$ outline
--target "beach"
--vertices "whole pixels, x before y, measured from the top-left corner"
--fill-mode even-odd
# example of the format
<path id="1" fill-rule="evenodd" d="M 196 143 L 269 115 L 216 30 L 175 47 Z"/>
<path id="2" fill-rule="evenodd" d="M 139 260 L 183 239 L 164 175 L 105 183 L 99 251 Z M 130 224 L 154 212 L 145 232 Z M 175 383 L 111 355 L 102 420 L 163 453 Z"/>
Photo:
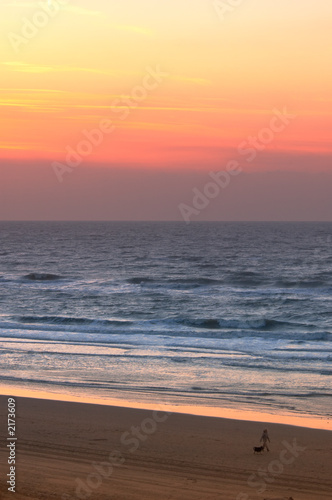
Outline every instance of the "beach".
<path id="1" fill-rule="evenodd" d="M 330 462 L 332 443 L 332 432 L 271 423 L 267 425 L 271 441 L 269 453 L 253 454 L 253 446 L 257 446 L 265 423 L 206 417 L 160 411 L 134 409 L 83 403 L 66 402 L 26 398 L 16 398 L 17 427 L 15 499 L 65 499 L 78 498 L 131 500 L 178 499 L 232 499 L 237 500 L 287 498 L 291 497 L 295 500 L 331 499 L 332 483 L 330 475 Z M 4 445 L 7 439 L 7 397 L 1 396 L 1 441 L 3 445 L 0 452 L 1 470 L 1 498 L 12 498 L 13 492 L 8 492 L 6 482 L 8 451 Z"/>
<path id="2" fill-rule="evenodd" d="M 325 57 L 331 38 L 332 0 L 272 0 L 122 1 L 9 0 L 0 3 L 2 29 L 0 178 L 0 500 L 332 500 L 332 214 L 331 71 Z"/>

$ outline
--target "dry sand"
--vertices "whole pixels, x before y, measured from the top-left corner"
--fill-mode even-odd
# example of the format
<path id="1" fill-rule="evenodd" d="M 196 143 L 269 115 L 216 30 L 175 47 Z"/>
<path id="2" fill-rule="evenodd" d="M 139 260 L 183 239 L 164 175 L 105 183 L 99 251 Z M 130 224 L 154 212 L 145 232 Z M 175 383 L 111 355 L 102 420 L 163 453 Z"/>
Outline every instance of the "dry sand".
<path id="1" fill-rule="evenodd" d="M 277 424 L 267 424 L 271 440 L 271 452 L 260 455 L 253 454 L 253 446 L 258 446 L 264 423 L 251 422 L 177 414 L 154 413 L 150 411 L 88 404 L 17 398 L 17 435 L 16 494 L 8 492 L 6 482 L 8 450 L 6 446 L 7 430 L 7 397 L 0 397 L 0 435 L 1 439 L 0 464 L 0 498 L 31 499 L 55 499 L 180 500 L 241 500 L 274 499 L 315 500 L 332 498 L 331 460 L 332 444 L 332 432 Z M 300 449 L 294 448 L 295 442 Z"/>

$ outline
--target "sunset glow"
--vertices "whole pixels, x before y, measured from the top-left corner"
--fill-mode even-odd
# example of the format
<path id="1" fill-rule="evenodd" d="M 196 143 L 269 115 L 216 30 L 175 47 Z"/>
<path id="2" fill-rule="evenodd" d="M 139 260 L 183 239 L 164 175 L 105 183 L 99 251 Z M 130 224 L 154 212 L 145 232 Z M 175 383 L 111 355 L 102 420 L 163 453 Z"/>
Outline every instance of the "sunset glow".
<path id="1" fill-rule="evenodd" d="M 151 167 L 186 168 L 190 165 L 205 169 L 231 155 L 241 142 L 267 125 L 275 108 L 286 109 L 297 116 L 296 120 L 265 149 L 272 153 L 285 154 L 286 158 L 278 168 L 287 169 L 287 157 L 309 153 L 316 155 L 331 155 L 332 74 L 330 62 L 330 24 L 332 4 L 325 1 L 247 0 L 221 19 L 215 2 L 206 0 L 169 0 L 165 2 L 127 0 L 120 2 L 102 0 L 62 1 L 56 6 L 42 8 L 39 2 L 8 1 L 0 5 L 2 38 L 0 71 L 1 83 L 1 157 L 7 159 L 41 159 L 64 161 L 67 146 L 75 147 L 84 137 L 83 131 L 94 129 L 104 118 L 112 121 L 115 130 L 89 154 L 89 162 L 145 165 Z M 148 69 L 159 70 L 165 75 L 153 90 L 139 91 Z M 275 168 L 272 162 L 263 167 L 268 170 Z M 301 164 L 296 162 L 295 170 L 301 170 Z M 315 170 L 314 162 L 308 168 Z M 247 168 L 255 170 L 254 163 Z"/>

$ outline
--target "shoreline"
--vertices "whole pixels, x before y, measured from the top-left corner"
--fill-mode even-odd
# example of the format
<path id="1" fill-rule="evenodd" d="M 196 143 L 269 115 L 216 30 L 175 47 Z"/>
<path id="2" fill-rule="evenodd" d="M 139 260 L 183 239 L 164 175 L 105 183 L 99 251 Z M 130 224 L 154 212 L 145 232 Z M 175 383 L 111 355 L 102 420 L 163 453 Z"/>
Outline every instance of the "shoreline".
<path id="1" fill-rule="evenodd" d="M 239 408 L 220 407 L 197 405 L 188 405 L 158 402 L 154 403 L 132 401 L 126 399 L 110 397 L 106 398 L 101 396 L 90 397 L 85 394 L 77 395 L 71 395 L 63 393 L 53 393 L 45 391 L 30 389 L 25 389 L 14 387 L 12 389 L 7 386 L 0 386 L 0 396 L 8 396 L 41 400 L 99 405 L 112 407 L 142 410 L 160 410 L 180 414 L 207 417 L 212 417 L 251 422 L 261 422 L 315 429 L 330 431 L 332 430 L 332 425 L 328 417 L 313 416 L 300 414 L 280 413 L 269 413 L 264 411 L 254 410 L 246 410 Z"/>
<path id="2" fill-rule="evenodd" d="M 120 500 L 198 500 L 202 498 L 209 500 L 254 500 L 292 498 L 296 500 L 327 500 L 330 496 L 332 485 L 329 465 L 332 435 L 327 431 L 274 423 L 267 424 L 271 441 L 269 453 L 253 454 L 253 446 L 258 446 L 265 423 L 166 412 L 91 404 L 16 397 L 17 421 L 16 500 L 60 498 L 64 500 L 109 499 L 110 493 Z M 1 498 L 11 498 L 6 490 L 5 478 L 8 452 L 3 447 L 0 451 L 1 470 L 0 485 Z M 0 396 L 1 440 L 5 439 L 7 396 Z M 259 470 L 266 470 L 266 478 L 259 477 Z"/>

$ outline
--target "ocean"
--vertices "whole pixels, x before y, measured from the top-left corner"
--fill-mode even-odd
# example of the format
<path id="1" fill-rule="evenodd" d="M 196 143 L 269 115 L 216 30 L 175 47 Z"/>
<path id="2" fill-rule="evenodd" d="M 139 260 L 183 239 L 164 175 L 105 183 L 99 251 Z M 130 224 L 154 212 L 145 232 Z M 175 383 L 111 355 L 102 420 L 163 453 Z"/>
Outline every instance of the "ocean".
<path id="1" fill-rule="evenodd" d="M 274 413 L 299 414 L 326 418 L 331 415 L 332 303 L 332 223 L 253 223 L 195 222 L 190 224 L 171 222 L 0 222 L 0 374 L 2 387 L 40 390 L 58 394 L 119 398 L 143 403 L 164 402 L 181 405 L 244 409 Z"/>

